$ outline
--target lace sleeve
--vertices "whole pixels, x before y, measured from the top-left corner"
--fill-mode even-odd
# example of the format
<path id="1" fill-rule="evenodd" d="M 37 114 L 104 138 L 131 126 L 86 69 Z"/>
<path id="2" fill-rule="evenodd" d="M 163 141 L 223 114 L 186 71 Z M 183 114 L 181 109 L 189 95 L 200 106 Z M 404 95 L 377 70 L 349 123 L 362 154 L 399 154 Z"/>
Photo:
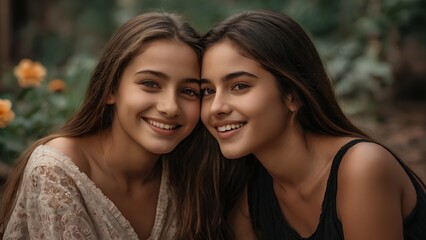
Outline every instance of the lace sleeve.
<path id="1" fill-rule="evenodd" d="M 73 179 L 67 173 L 67 172 L 58 166 L 37 166 L 24 178 L 14 211 L 6 228 L 4 239 L 30 239 L 49 239 L 97 239 L 96 232 L 89 215 L 85 207 L 85 202 Z"/>

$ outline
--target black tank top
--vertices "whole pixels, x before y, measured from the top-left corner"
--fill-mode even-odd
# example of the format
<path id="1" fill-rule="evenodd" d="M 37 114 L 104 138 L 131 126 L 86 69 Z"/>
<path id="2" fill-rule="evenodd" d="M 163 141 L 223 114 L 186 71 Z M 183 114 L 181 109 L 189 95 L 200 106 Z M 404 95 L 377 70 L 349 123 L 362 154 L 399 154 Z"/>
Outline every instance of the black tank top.
<path id="1" fill-rule="evenodd" d="M 325 195 L 322 204 L 322 209 L 319 223 L 315 232 L 310 237 L 306 238 L 301 237 L 295 230 L 288 225 L 285 219 L 281 214 L 281 210 L 273 189 L 273 180 L 264 167 L 256 160 L 255 172 L 248 182 L 248 202 L 250 215 L 255 231 L 260 239 L 271 240 L 277 239 L 294 240 L 299 240 L 303 239 L 310 240 L 335 240 L 344 239 L 343 231 L 341 223 L 337 216 L 336 205 L 337 182 L 338 170 L 341 161 L 344 155 L 350 147 L 360 142 L 368 142 L 368 140 L 362 139 L 357 139 L 349 142 L 342 147 L 334 157 L 327 184 Z M 414 209 L 406 218 L 403 223 L 404 240 L 426 240 L 426 194 L 422 185 L 415 175 L 395 154 L 394 156 L 405 170 L 411 180 L 417 193 L 417 203 Z"/>

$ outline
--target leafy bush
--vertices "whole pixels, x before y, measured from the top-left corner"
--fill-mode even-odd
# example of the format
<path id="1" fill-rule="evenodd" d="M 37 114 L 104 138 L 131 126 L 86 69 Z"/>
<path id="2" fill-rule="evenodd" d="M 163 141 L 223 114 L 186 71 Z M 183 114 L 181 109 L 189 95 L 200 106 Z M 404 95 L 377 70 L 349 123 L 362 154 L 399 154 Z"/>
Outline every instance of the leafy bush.
<path id="1" fill-rule="evenodd" d="M 1 77 L 0 96 L 0 102 L 4 100 L 3 111 L 0 103 L 0 161 L 11 164 L 21 151 L 34 141 L 46 135 L 50 132 L 56 129 L 66 121 L 74 111 L 81 101 L 82 97 L 82 91 L 85 87 L 85 81 L 81 79 L 88 79 L 88 75 L 94 65 L 93 60 L 81 57 L 70 62 L 67 67 L 62 70 L 66 80 L 58 79 L 54 70 L 50 73 L 42 64 L 26 59 L 22 60 L 14 69 L 7 72 Z M 14 117 L 2 122 L 2 116 L 7 116 L 11 111 Z M 6 102 L 11 103 L 11 107 L 8 111 Z"/>

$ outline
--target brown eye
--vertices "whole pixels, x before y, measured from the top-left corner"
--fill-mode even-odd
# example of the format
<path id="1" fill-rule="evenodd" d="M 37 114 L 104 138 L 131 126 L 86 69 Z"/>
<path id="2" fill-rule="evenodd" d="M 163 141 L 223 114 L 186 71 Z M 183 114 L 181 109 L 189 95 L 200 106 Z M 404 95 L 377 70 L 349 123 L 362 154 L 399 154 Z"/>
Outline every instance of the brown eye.
<path id="1" fill-rule="evenodd" d="M 210 88 L 204 88 L 206 89 L 202 89 L 202 96 L 208 96 L 215 93 L 214 89 Z"/>
<path id="2" fill-rule="evenodd" d="M 232 86 L 232 90 L 236 90 L 236 91 L 245 89 L 251 86 L 247 85 L 249 84 L 241 83 L 237 83 Z"/>
<path id="3" fill-rule="evenodd" d="M 158 83 L 154 81 L 150 80 L 145 80 L 147 81 L 142 81 L 141 84 L 147 87 L 152 88 L 158 88 L 160 87 Z"/>
<path id="4" fill-rule="evenodd" d="M 197 96 L 198 98 L 199 94 L 196 90 L 195 90 L 191 88 L 185 88 L 181 90 L 181 94 L 182 93 L 189 96 Z"/>

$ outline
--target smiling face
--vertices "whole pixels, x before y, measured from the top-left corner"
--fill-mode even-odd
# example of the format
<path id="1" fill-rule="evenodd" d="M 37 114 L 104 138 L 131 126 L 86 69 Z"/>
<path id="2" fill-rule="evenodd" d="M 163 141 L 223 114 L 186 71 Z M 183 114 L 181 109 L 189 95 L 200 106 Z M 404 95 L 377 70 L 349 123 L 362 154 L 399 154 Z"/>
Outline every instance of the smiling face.
<path id="1" fill-rule="evenodd" d="M 282 97 L 277 85 L 276 80 L 273 75 L 260 66 L 257 62 L 240 54 L 237 47 L 228 40 L 222 40 L 207 49 L 203 57 L 201 89 L 203 93 L 201 117 L 203 122 L 218 141 L 222 152 L 228 158 L 236 158 L 261 151 L 266 148 L 276 145 L 285 137 L 289 127 L 289 122 L 292 115 L 289 108 L 295 107 L 287 99 Z"/>
<path id="2" fill-rule="evenodd" d="M 170 152 L 193 130 L 199 119 L 200 110 L 199 65 L 196 53 L 188 46 L 181 42 L 173 40 L 158 40 L 149 44 L 140 54 L 135 57 L 125 69 L 121 77 L 118 89 L 110 96 L 109 103 L 115 105 L 115 114 L 112 127 L 114 136 L 129 146 L 135 145 L 155 154 L 162 154 Z"/>

